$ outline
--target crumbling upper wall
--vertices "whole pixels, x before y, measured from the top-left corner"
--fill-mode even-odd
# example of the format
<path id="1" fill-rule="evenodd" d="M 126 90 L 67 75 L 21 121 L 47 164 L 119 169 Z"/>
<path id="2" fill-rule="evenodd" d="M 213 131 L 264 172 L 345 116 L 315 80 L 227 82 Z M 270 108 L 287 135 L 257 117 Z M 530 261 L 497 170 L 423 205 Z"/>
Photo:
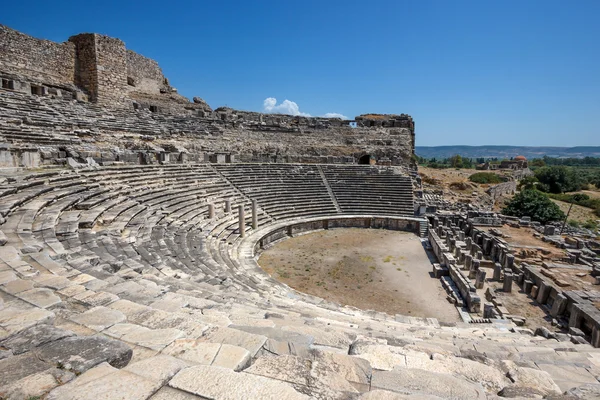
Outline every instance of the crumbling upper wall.
<path id="1" fill-rule="evenodd" d="M 57 85 L 68 83 L 73 83 L 75 70 L 75 47 L 73 43 L 56 43 L 51 41 L 34 38 L 0 24 L 0 70 L 10 73 L 23 76 L 35 82 L 44 82 Z"/>
<path id="2" fill-rule="evenodd" d="M 151 94 L 161 94 L 161 89 L 164 91 L 168 85 L 162 71 L 159 65 L 156 61 L 141 55 L 131 50 L 127 50 L 127 77 L 129 86 L 129 90 Z"/>
<path id="3" fill-rule="evenodd" d="M 69 41 L 75 44 L 76 52 L 76 64 L 75 83 L 87 91 L 92 101 L 112 105 L 126 104 L 127 64 L 125 44 L 121 40 L 102 35 L 85 33 L 70 37 Z"/>

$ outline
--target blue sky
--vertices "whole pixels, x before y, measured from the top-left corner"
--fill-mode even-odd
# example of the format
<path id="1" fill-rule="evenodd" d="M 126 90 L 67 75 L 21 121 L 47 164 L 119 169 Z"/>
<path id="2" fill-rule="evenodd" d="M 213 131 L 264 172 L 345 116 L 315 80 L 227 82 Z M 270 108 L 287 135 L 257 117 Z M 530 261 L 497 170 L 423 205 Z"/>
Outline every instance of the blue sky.
<path id="1" fill-rule="evenodd" d="M 96 32 L 122 39 L 130 49 L 157 60 L 173 86 L 187 97 L 200 96 L 214 108 L 224 106 L 253 111 L 286 110 L 318 116 L 333 112 L 352 117 L 364 113 L 408 113 L 415 119 L 417 145 L 544 145 L 557 146 L 600 145 L 600 1 L 507 0 L 451 1 L 438 0 L 342 1 L 311 1 L 291 2 L 263 0 L 249 1 L 152 1 L 128 2 L 124 1 L 11 1 L 3 8 L 0 23 L 34 36 L 60 42 L 77 33 Z"/>

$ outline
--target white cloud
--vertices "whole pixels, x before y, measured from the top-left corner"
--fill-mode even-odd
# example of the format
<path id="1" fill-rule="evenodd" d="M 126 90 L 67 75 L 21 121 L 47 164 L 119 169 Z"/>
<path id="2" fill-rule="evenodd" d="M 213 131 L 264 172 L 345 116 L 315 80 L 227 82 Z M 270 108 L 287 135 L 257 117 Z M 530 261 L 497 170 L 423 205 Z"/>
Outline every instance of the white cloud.
<path id="1" fill-rule="evenodd" d="M 339 118 L 343 120 L 347 120 L 350 119 L 346 116 L 342 114 L 338 113 L 327 113 L 322 116 L 325 118 Z"/>
<path id="2" fill-rule="evenodd" d="M 269 97 L 264 100 L 263 105 L 263 109 L 265 113 L 274 113 L 291 115 L 298 116 L 311 117 L 310 114 L 301 112 L 297 103 L 289 100 L 285 100 L 279 104 L 277 104 L 277 99 L 273 97 Z M 344 120 L 348 120 L 349 118 L 339 113 L 327 113 L 322 116 L 325 118 L 340 118 Z"/>
<path id="3" fill-rule="evenodd" d="M 276 98 L 270 97 L 265 99 L 263 103 L 263 108 L 266 113 L 275 113 L 292 115 L 297 116 L 301 116 L 310 117 L 311 115 L 307 113 L 303 113 L 299 111 L 299 107 L 297 103 L 287 100 L 287 99 L 278 105 Z"/>

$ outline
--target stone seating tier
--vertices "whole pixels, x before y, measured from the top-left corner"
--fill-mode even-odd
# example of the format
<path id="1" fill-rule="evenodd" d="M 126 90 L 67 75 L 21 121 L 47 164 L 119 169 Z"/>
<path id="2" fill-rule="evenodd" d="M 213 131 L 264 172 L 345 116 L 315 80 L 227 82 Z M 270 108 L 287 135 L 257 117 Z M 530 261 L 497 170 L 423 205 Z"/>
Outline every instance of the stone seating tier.
<path id="1" fill-rule="evenodd" d="M 264 231 L 322 213 L 345 216 L 344 207 L 362 208 L 364 202 L 344 196 L 343 186 L 332 185 L 333 166 L 240 165 L 205 165 L 120 168 L 30 174 L 0 187 L 0 200 L 4 221 L 0 228 L 8 240 L 0 249 L 0 396 L 4 398 L 91 399 L 103 398 L 156 399 L 316 398 L 321 399 L 438 398 L 477 399 L 539 395 L 556 396 L 570 389 L 572 398 L 585 398 L 581 393 L 598 394 L 600 349 L 569 341 L 567 336 L 547 339 L 499 320 L 488 324 L 459 324 L 443 326 L 433 319 L 394 315 L 342 306 L 291 290 L 244 260 L 248 245 Z M 373 199 L 396 185 L 403 185 L 402 177 L 388 177 L 383 186 L 377 167 L 358 167 L 343 172 L 347 178 L 353 173 L 364 175 Z M 401 217 L 412 208 L 412 196 L 398 197 L 403 206 L 378 204 L 376 209 Z M 245 209 L 244 239 L 238 228 L 237 205 Z M 252 229 L 252 203 L 256 198 L 259 208 L 258 229 Z M 253 191 L 253 185 L 292 193 L 279 199 L 267 190 Z M 293 200 L 303 192 L 320 200 L 299 205 Z M 292 176 L 299 170 L 315 172 L 306 174 L 301 191 Z M 351 181 L 356 193 L 363 193 L 359 178 Z M 214 218 L 208 218 L 208 203 L 215 206 Z M 248 171 L 257 171 L 258 180 L 250 180 Z M 231 201 L 231 213 L 224 210 L 225 199 Z"/>

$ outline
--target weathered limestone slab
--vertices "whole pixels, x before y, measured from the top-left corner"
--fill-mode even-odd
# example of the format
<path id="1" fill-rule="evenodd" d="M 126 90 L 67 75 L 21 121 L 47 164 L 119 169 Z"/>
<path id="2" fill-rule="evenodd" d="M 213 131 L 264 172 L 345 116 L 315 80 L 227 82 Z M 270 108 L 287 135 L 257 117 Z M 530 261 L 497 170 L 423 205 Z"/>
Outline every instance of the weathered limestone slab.
<path id="1" fill-rule="evenodd" d="M 27 376 L 17 381 L 0 388 L 0 397 L 7 400 L 18 400 L 25 399 L 40 398 L 45 394 L 60 385 L 68 382 L 75 378 L 75 374 L 56 368 L 50 368 L 48 370 Z"/>
<path id="2" fill-rule="evenodd" d="M 2 289 L 8 293 L 13 294 L 13 295 L 28 290 L 33 289 L 33 282 L 29 280 L 16 279 L 3 285 Z"/>
<path id="3" fill-rule="evenodd" d="M 35 349 L 34 352 L 39 359 L 55 365 L 61 364 L 64 369 L 72 371 L 76 373 L 81 373 L 105 361 L 114 367 L 121 368 L 127 365 L 131 359 L 132 355 L 132 351 L 130 347 L 121 342 L 106 338 L 102 336 L 89 336 L 87 337 L 68 337 L 42 346 Z"/>
<path id="4" fill-rule="evenodd" d="M 399 368 L 393 371 L 374 371 L 371 385 L 372 389 L 382 389 L 389 390 L 405 394 L 422 394 L 438 396 L 445 399 L 468 400 L 486 400 L 485 392 L 481 385 L 468 382 L 450 375 L 416 369 L 404 368 Z"/>
<path id="5" fill-rule="evenodd" d="M 119 311 L 126 315 L 129 318 L 137 314 L 150 310 L 149 306 L 145 306 L 131 301 L 129 300 L 121 299 L 110 304 L 109 308 L 111 308 Z"/>
<path id="6" fill-rule="evenodd" d="M 547 372 L 552 378 L 561 391 L 566 391 L 572 388 L 586 384 L 597 384 L 598 380 L 593 376 L 584 368 L 573 365 L 558 365 L 542 363 L 539 363 L 538 366 L 541 370 Z"/>
<path id="7" fill-rule="evenodd" d="M 6 271 L 0 271 L 0 284 L 5 284 L 18 279 L 16 275 L 13 271 L 8 270 Z"/>
<path id="8" fill-rule="evenodd" d="M 398 347 L 390 346 L 379 344 L 366 344 L 368 345 L 353 346 L 350 354 L 354 355 L 363 359 L 369 362 L 372 368 L 380 370 L 391 370 L 398 366 L 406 367 L 406 358 L 405 351 Z"/>
<path id="9" fill-rule="evenodd" d="M 0 342 L 0 346 L 9 349 L 16 355 L 24 353 L 36 347 L 68 337 L 75 336 L 73 332 L 55 327 L 55 326 L 47 324 L 41 324 L 39 325 L 35 325 L 11 337 Z"/>
<path id="10" fill-rule="evenodd" d="M 52 365 L 41 360 L 31 353 L 26 353 L 24 354 L 0 360 L 0 387 L 3 387 L 7 385 L 12 384 L 27 376 L 43 372 L 52 368 Z"/>
<path id="11" fill-rule="evenodd" d="M 385 390 L 376 389 L 365 393 L 358 397 L 358 400 L 444 400 L 440 397 L 431 395 L 418 394 L 414 394 L 408 395 L 392 392 Z"/>
<path id="12" fill-rule="evenodd" d="M 113 399 L 146 400 L 161 386 L 158 382 L 150 380 L 128 371 L 121 370 L 101 377 L 83 384 L 78 384 L 78 380 L 75 380 L 73 385 L 59 387 L 50 392 L 47 397 L 47 400 L 108 400 Z"/>
<path id="13" fill-rule="evenodd" d="M 48 274 L 42 274 L 33 278 L 37 285 L 38 286 L 48 288 L 55 290 L 60 290 L 72 285 L 74 284 L 67 278 L 63 276 L 59 276 Z"/>
<path id="14" fill-rule="evenodd" d="M 372 369 L 369 362 L 360 358 L 338 353 L 328 352 L 316 350 L 312 352 L 312 360 L 318 363 L 317 369 L 324 369 L 328 371 L 335 371 L 335 374 L 352 383 L 358 385 L 361 390 L 368 388 L 372 373 Z"/>
<path id="15" fill-rule="evenodd" d="M 91 294 L 79 300 L 92 307 L 96 306 L 107 305 L 120 299 L 118 296 L 111 293 L 103 292 L 99 292 L 89 291 Z"/>
<path id="16" fill-rule="evenodd" d="M 38 307 L 43 308 L 47 308 L 60 303 L 61 301 L 60 297 L 56 296 L 52 290 L 44 288 L 35 288 L 30 290 L 18 293 L 17 296 L 22 299 Z"/>
<path id="17" fill-rule="evenodd" d="M 253 356 L 260 350 L 266 341 L 266 337 L 245 332 L 235 329 L 221 327 L 209 331 L 202 337 L 198 340 L 208 342 L 229 344 L 245 348 Z"/>
<path id="18" fill-rule="evenodd" d="M 585 384 L 575 388 L 570 389 L 566 393 L 567 396 L 576 396 L 575 399 L 588 400 L 595 400 L 600 398 L 600 383 L 593 384 Z"/>
<path id="19" fill-rule="evenodd" d="M 235 372 L 226 368 L 206 366 L 194 366 L 181 371 L 168 383 L 171 387 L 204 397 L 216 400 L 229 400 L 269 398 L 292 400 L 309 399 L 309 397 L 294 390 L 290 384 L 280 381 L 242 372 Z"/>
<path id="20" fill-rule="evenodd" d="M 189 365 L 188 363 L 173 357 L 165 355 L 158 355 L 130 364 L 122 370 L 131 372 L 148 379 L 159 383 L 160 385 L 164 385 L 169 380 L 178 372 Z"/>
<path id="21" fill-rule="evenodd" d="M 177 329 L 172 328 L 162 329 L 152 329 L 132 324 L 116 324 L 104 331 L 107 335 L 119 338 L 124 341 L 159 351 L 163 349 L 175 340 L 184 336 L 183 332 Z"/>
<path id="22" fill-rule="evenodd" d="M 562 393 L 561 389 L 553 380 L 551 376 L 547 372 L 531 368 L 521 367 L 512 361 L 502 361 L 502 368 L 507 371 L 507 376 L 514 382 L 508 387 L 513 387 L 532 388 L 546 395 Z"/>
<path id="23" fill-rule="evenodd" d="M 213 343 L 205 342 L 193 339 L 177 339 L 164 349 L 161 353 L 169 355 L 194 363 L 205 365 L 210 365 L 215 358 L 221 346 L 221 343 Z"/>
<path id="24" fill-rule="evenodd" d="M 75 322 L 97 331 L 102 331 L 118 323 L 120 323 L 126 320 L 125 315 L 119 311 L 105 307 L 99 306 L 91 309 L 81 314 L 72 316 L 70 319 Z"/>
<path id="25" fill-rule="evenodd" d="M 487 390 L 495 393 L 510 383 L 503 372 L 498 369 L 480 362 L 471 360 L 464 358 L 450 357 L 439 354 L 434 354 L 430 357 L 423 357 L 423 355 L 416 352 L 406 352 L 406 363 L 409 368 L 415 368 L 438 373 L 451 374 L 462 377 L 472 382 L 478 382 Z"/>
<path id="26" fill-rule="evenodd" d="M 293 356 L 284 355 L 275 357 L 261 357 L 250 367 L 245 372 L 284 381 L 289 383 L 315 398 L 337 398 L 341 397 L 338 393 L 357 393 L 357 390 L 346 380 L 334 370 L 318 362 Z"/>
<path id="27" fill-rule="evenodd" d="M 171 388 L 167 386 L 164 386 L 149 399 L 152 400 L 200 400 L 201 398 L 193 394 L 176 389 Z"/>
<path id="28" fill-rule="evenodd" d="M 52 322 L 55 318 L 55 314 L 49 311 L 37 308 L 21 309 L 14 307 L 8 307 L 0 311 L 0 326 L 5 331 L 0 333 L 1 337 L 6 337 L 38 324 L 47 324 Z"/>
<path id="29" fill-rule="evenodd" d="M 237 346 L 226 344 L 222 344 L 216 356 L 211 365 L 233 369 L 234 371 L 238 371 L 243 369 L 249 364 L 251 357 L 249 351 L 244 348 Z"/>
<path id="30" fill-rule="evenodd" d="M 314 339 L 313 345 L 317 345 L 340 348 L 346 350 L 354 340 L 356 336 L 339 330 L 327 330 L 320 327 L 304 326 L 285 326 L 281 329 L 289 332 L 295 332 L 307 336 L 313 337 Z"/>

